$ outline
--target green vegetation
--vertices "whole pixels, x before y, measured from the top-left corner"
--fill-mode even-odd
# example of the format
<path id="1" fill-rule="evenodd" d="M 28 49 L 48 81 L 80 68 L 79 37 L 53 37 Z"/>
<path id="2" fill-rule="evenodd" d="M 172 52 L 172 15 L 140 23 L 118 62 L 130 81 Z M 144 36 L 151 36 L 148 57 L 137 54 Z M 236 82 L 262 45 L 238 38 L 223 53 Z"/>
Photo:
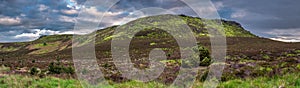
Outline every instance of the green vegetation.
<path id="1" fill-rule="evenodd" d="M 222 83 L 221 83 L 220 87 L 223 88 L 299 88 L 300 86 L 300 74 L 298 73 L 294 73 L 296 74 L 289 74 L 281 76 L 267 77 L 250 78 L 248 79 L 238 79 L 232 80 Z"/>
<path id="2" fill-rule="evenodd" d="M 265 54 L 265 55 L 262 56 L 263 59 L 270 59 L 270 56 Z"/>
<path id="3" fill-rule="evenodd" d="M 38 68 L 34 67 L 30 69 L 30 74 L 33 75 L 37 75 L 41 73 L 41 70 Z"/>
<path id="4" fill-rule="evenodd" d="M 58 46 L 62 43 L 59 41 L 55 42 L 51 42 L 47 43 L 46 42 L 42 43 L 33 44 L 29 46 L 29 49 L 39 49 L 37 50 L 36 50 L 30 53 L 31 54 L 42 54 L 55 51 L 56 50 L 60 47 Z"/>
<path id="5" fill-rule="evenodd" d="M 80 87 L 80 85 L 78 81 L 74 79 L 61 79 L 52 77 L 48 77 L 42 78 L 31 76 L 30 76 L 12 75 L 8 75 L 0 78 L 0 87 L 3 88 L 11 88 L 9 87 L 18 88 L 58 88 L 56 87 L 63 88 L 76 88 Z"/>
<path id="6" fill-rule="evenodd" d="M 300 54 L 300 50 L 295 50 L 296 53 Z"/>
<path id="7" fill-rule="evenodd" d="M 209 66 L 212 62 L 209 51 L 208 49 L 201 45 L 196 46 L 198 47 L 192 48 L 199 53 L 200 62 L 200 66 Z"/>
<path id="8" fill-rule="evenodd" d="M 53 42 L 59 41 L 70 40 L 71 39 L 73 35 L 45 35 L 43 36 L 42 36 L 38 39 L 33 42 L 37 43 L 41 43 L 44 44 L 42 43 Z"/>
<path id="9" fill-rule="evenodd" d="M 230 80 L 225 82 L 221 82 L 218 88 L 277 88 L 281 87 L 290 88 L 299 88 L 300 86 L 300 73 L 295 73 L 293 74 L 287 74 L 282 76 L 266 77 L 251 78 Z M 0 87 L 2 88 L 13 87 L 17 87 L 17 88 L 21 87 L 34 88 L 38 87 L 49 88 L 57 87 L 64 88 L 82 88 L 82 87 L 79 81 L 74 79 L 61 79 L 52 77 L 38 78 L 40 77 L 30 76 L 10 75 L 8 75 L 0 78 Z M 150 82 L 144 83 L 136 81 L 129 81 L 127 82 L 120 83 L 116 83 L 110 82 L 110 84 L 115 88 L 164 88 L 168 86 L 158 82 Z M 202 88 L 203 82 L 197 81 L 193 84 L 193 88 Z"/>
<path id="10" fill-rule="evenodd" d="M 58 62 L 55 62 L 57 63 L 51 62 L 53 63 L 50 63 L 48 70 L 50 73 L 55 74 L 65 73 L 70 74 L 74 74 L 75 73 L 75 69 L 71 67 L 66 67 L 60 64 L 62 63 Z"/>
<path id="11" fill-rule="evenodd" d="M 213 20 L 208 20 L 195 17 L 191 17 L 183 15 L 180 15 L 182 19 L 186 22 L 191 29 L 196 29 L 198 30 L 193 30 L 199 38 L 200 37 L 205 36 L 209 36 L 209 35 L 208 31 L 204 25 L 205 25 L 205 23 L 210 25 L 213 28 L 221 28 L 220 26 L 215 23 L 220 23 Z M 256 36 L 243 28 L 240 24 L 233 21 L 229 21 L 221 20 L 225 34 L 228 37 L 256 37 Z"/>
<path id="12" fill-rule="evenodd" d="M 164 25 L 171 24 L 176 26 L 174 27 L 181 27 L 182 25 L 186 25 L 192 30 L 194 35 L 197 37 L 206 37 L 210 36 L 209 32 L 208 31 L 209 28 L 215 28 L 219 29 L 223 27 L 224 29 L 225 35 L 228 37 L 257 37 L 248 31 L 243 28 L 240 24 L 233 21 L 229 21 L 221 20 L 219 21 L 222 22 L 222 25 L 218 25 L 216 21 L 216 20 L 197 18 L 198 17 L 193 17 L 182 15 L 177 16 L 175 15 L 158 15 L 156 16 L 151 16 L 138 19 L 128 23 L 136 22 L 138 23 L 132 26 L 130 25 L 114 26 L 105 28 L 94 32 L 96 35 L 96 44 L 98 44 L 102 43 L 111 39 L 120 34 L 113 35 L 114 30 L 117 28 L 126 28 L 132 31 L 137 31 L 137 29 L 143 29 L 143 31 L 137 32 L 139 33 L 135 35 L 135 37 L 140 38 L 169 38 L 173 36 L 170 36 L 167 32 L 160 30 L 163 29 L 169 29 L 166 27 L 160 25 Z M 43 36 L 42 36 L 38 39 L 34 41 L 28 42 L 21 42 L 13 43 L 12 42 L 13 46 L 6 46 L 0 45 L 0 52 L 10 52 L 17 51 L 21 49 L 25 48 L 29 50 L 36 50 L 29 53 L 30 54 L 43 54 L 52 52 L 56 50 L 60 51 L 67 48 L 71 43 L 72 35 L 45 35 Z M 81 46 L 86 44 L 92 41 L 92 40 L 92 36 L 87 37 L 79 37 L 78 41 L 80 41 L 77 45 L 77 46 Z M 171 18 L 173 17 L 182 18 L 180 19 L 162 19 L 165 18 Z M 209 24 L 209 27 L 204 26 L 206 25 L 205 23 Z M 161 28 L 156 28 L 152 26 L 157 26 Z M 146 24 L 144 22 L 151 22 Z"/>
<path id="13" fill-rule="evenodd" d="M 240 26 L 241 25 L 236 25 L 235 22 L 230 22 L 223 24 L 224 26 L 225 35 L 229 37 L 254 37 L 256 36 L 252 34 L 248 31 L 247 31 Z"/>
<path id="14" fill-rule="evenodd" d="M 300 70 L 300 64 L 298 64 L 297 67 L 298 70 Z"/>
<path id="15" fill-rule="evenodd" d="M 218 86 L 222 88 L 241 87 L 284 87 L 299 87 L 300 83 L 299 77 L 299 73 L 293 74 L 289 74 L 282 76 L 275 76 L 281 74 L 300 72 L 300 66 L 297 61 L 300 54 L 300 50 L 293 50 L 282 55 L 280 54 L 268 52 L 269 51 L 280 51 L 285 49 L 283 48 L 294 48 L 296 45 L 271 41 L 267 39 L 259 38 L 247 31 L 243 29 L 241 25 L 235 22 L 222 20 L 223 25 L 218 25 L 213 22 L 216 20 L 208 20 L 210 26 L 214 28 L 219 28 L 224 27 L 225 35 L 227 36 L 228 54 L 232 54 L 226 57 L 229 62 L 225 64 L 230 68 L 225 69 L 221 79 L 223 82 Z M 71 88 L 76 87 L 80 87 L 79 81 L 74 79 L 60 79 L 52 77 L 48 77 L 54 75 L 59 77 L 74 76 L 75 69 L 70 66 L 69 68 L 72 56 L 67 53 L 72 44 L 71 35 L 55 35 L 51 36 L 44 36 L 37 40 L 29 42 L 6 44 L 0 45 L 0 52 L 4 51 L 6 52 L 0 54 L 2 67 L 0 67 L 0 72 L 4 72 L 0 74 L 0 88 L 4 87 L 44 87 L 48 88 L 53 87 Z M 150 47 L 171 46 L 167 48 L 162 48 L 166 53 L 168 57 L 168 60 L 160 61 L 167 65 L 166 71 L 159 80 L 159 82 L 151 82 L 145 83 L 134 81 L 128 81 L 117 83 L 111 82 L 114 87 L 131 88 L 135 87 L 152 88 L 165 88 L 168 81 L 173 79 L 172 78 L 178 69 L 177 67 L 181 64 L 188 66 L 198 66 L 198 61 L 200 64 L 200 68 L 206 70 L 197 81 L 194 86 L 196 88 L 202 87 L 203 81 L 206 77 L 208 72 L 206 69 L 213 61 L 210 55 L 209 49 L 205 47 L 210 45 L 209 39 L 205 39 L 209 36 L 208 29 L 211 27 L 204 27 L 203 19 L 194 17 L 190 17 L 181 15 L 182 21 L 169 19 L 170 23 L 165 23 L 162 21 L 156 21 L 148 24 L 153 25 L 166 25 L 172 23 L 172 25 L 179 26 L 187 24 L 192 30 L 197 39 L 204 46 L 199 46 L 192 48 L 199 53 L 199 58 L 192 59 L 196 61 L 185 62 L 182 60 L 178 60 L 180 57 L 176 48 L 172 44 L 172 36 L 166 32 L 158 28 L 154 28 L 148 25 L 142 23 L 131 26 L 119 26 L 120 27 L 129 27 L 130 30 L 136 30 L 142 27 L 144 30 L 137 33 L 134 38 L 139 40 L 131 43 L 142 46 L 143 47 L 132 47 L 135 55 L 132 59 L 141 58 L 148 55 L 147 51 L 149 47 L 145 47 L 142 45 L 149 45 Z M 96 31 L 96 38 L 97 58 L 101 59 L 100 66 L 104 67 L 104 73 L 109 73 L 105 77 L 111 80 L 116 81 L 122 80 L 117 74 L 113 65 L 107 62 L 111 62 L 110 41 L 113 38 L 119 35 L 112 35 L 114 31 L 118 26 L 113 26 L 100 30 Z M 81 37 L 78 39 L 80 43 L 75 43 L 79 46 L 84 45 L 92 41 L 93 36 Z M 30 76 L 8 75 L 8 72 L 21 71 L 15 68 L 25 68 L 21 70 Z M 56 54 L 65 60 L 62 64 L 59 60 L 56 62 L 44 64 L 43 62 L 52 61 Z M 152 17 L 141 18 L 135 21 L 147 21 L 162 17 L 163 16 L 150 16 Z M 83 69 L 82 74 L 87 74 L 89 70 Z M 138 63 L 144 64 L 144 60 L 139 60 Z M 265 51 L 267 52 L 257 53 L 255 52 L 267 50 Z M 41 55 L 26 55 L 28 54 L 43 54 Z M 8 53 L 5 51 L 12 51 L 12 53 Z M 44 53 L 54 52 L 50 54 L 46 54 Z M 150 41 L 149 39 L 153 39 L 155 41 Z M 165 15 L 169 17 L 173 15 Z M 11 61 L 15 61 L 13 65 Z"/>
<path id="16" fill-rule="evenodd" d="M 20 47 L 15 47 L 11 46 L 7 47 L 1 47 L 0 45 L 0 52 L 9 52 L 16 51 L 20 49 Z"/>
<path id="17" fill-rule="evenodd" d="M 210 36 L 209 32 L 207 31 L 211 28 L 220 29 L 224 28 L 225 36 L 230 37 L 257 37 L 248 31 L 243 28 L 240 24 L 233 21 L 229 21 L 221 20 L 219 21 L 215 20 L 203 19 L 195 17 L 191 17 L 182 15 L 178 16 L 172 15 L 159 15 L 155 16 L 151 16 L 138 19 L 128 23 L 128 24 L 122 25 L 118 28 L 130 30 L 130 32 L 134 31 L 136 32 L 141 29 L 143 31 L 139 31 L 135 36 L 139 38 L 162 38 L 171 37 L 168 33 L 160 29 L 170 29 L 161 25 L 166 25 L 171 24 L 178 28 L 182 28 L 185 25 L 189 27 L 192 31 L 196 37 L 206 37 Z M 114 36 L 110 35 L 106 35 L 103 40 L 105 41 L 109 40 Z M 109 29 L 104 29 L 106 30 L 111 29 L 116 30 L 113 28 L 107 28 Z M 222 25 L 219 25 L 219 22 L 222 22 Z M 131 25 L 129 24 L 134 23 L 136 25 Z M 97 33 L 102 35 L 104 34 L 102 33 Z M 174 18 L 180 18 L 178 19 L 172 19 Z M 145 23 L 145 22 L 149 22 L 150 23 Z M 173 35 L 171 36 L 175 36 L 177 35 Z M 104 31 L 99 31 L 102 32 Z"/>
<path id="18" fill-rule="evenodd" d="M 11 71 L 10 70 L 10 68 L 3 65 L 1 65 L 0 68 L 0 73 L 3 72 Z"/>
<path id="19" fill-rule="evenodd" d="M 60 44 L 55 42 L 53 43 L 49 43 L 43 42 L 45 43 L 41 43 L 35 44 L 34 43 L 33 48 L 42 48 L 47 46 L 51 46 L 54 47 L 59 45 Z"/>
<path id="20" fill-rule="evenodd" d="M 155 42 L 153 42 L 149 44 L 152 46 L 157 45 Z"/>

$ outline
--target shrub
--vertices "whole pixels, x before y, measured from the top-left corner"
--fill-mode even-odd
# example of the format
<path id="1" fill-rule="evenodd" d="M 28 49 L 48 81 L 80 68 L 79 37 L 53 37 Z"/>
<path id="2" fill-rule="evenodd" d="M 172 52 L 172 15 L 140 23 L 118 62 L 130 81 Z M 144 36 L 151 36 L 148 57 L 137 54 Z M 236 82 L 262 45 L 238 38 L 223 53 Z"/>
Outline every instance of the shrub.
<path id="1" fill-rule="evenodd" d="M 30 69 L 30 74 L 33 75 L 37 75 L 41 73 L 41 70 L 38 68 L 34 67 Z"/>
<path id="2" fill-rule="evenodd" d="M 47 43 L 45 42 L 44 41 L 43 46 L 47 46 Z"/>
<path id="3" fill-rule="evenodd" d="M 199 45 L 195 47 L 194 46 L 193 50 L 199 53 L 200 62 L 200 66 L 207 66 L 211 64 L 211 59 L 210 54 L 208 49 L 203 46 Z"/>
<path id="4" fill-rule="evenodd" d="M 62 65 L 59 64 L 61 63 L 57 63 L 51 62 L 53 63 L 50 63 L 48 70 L 50 73 L 55 74 L 66 73 L 70 74 L 74 74 L 75 72 L 74 68 L 70 67 L 65 67 Z"/>
<path id="5" fill-rule="evenodd" d="M 32 60 L 32 63 L 35 63 L 35 60 Z"/>
<path id="6" fill-rule="evenodd" d="M 200 62 L 200 66 L 209 66 L 211 63 L 211 58 L 206 57 Z"/>
<path id="7" fill-rule="evenodd" d="M 190 60 L 183 60 L 182 62 L 182 66 L 184 67 L 188 67 L 203 66 L 209 66 L 211 63 L 211 59 L 210 54 L 207 48 L 206 48 L 202 46 L 195 46 L 197 47 L 193 47 L 192 50 L 196 52 L 197 54 L 190 57 Z M 198 56 L 199 58 L 199 59 L 195 57 Z"/>
<path id="8" fill-rule="evenodd" d="M 0 68 L 0 72 L 5 72 L 10 71 L 10 67 L 4 66 L 6 65 L 1 65 Z"/>
<path id="9" fill-rule="evenodd" d="M 296 68 L 300 70 L 300 64 L 299 64 L 295 67 L 298 67 Z"/>
<path id="10" fill-rule="evenodd" d="M 110 67 L 111 66 L 107 63 L 106 63 L 102 66 L 106 68 Z"/>
<path id="11" fill-rule="evenodd" d="M 265 59 L 270 59 L 270 56 L 268 55 L 262 55 L 262 58 Z"/>
<path id="12" fill-rule="evenodd" d="M 65 73 L 72 74 L 76 73 L 75 72 L 75 69 L 71 67 L 68 67 L 63 69 Z"/>
<path id="13" fill-rule="evenodd" d="M 300 87 L 300 79 L 297 79 L 295 82 L 295 86 Z"/>
<path id="14" fill-rule="evenodd" d="M 200 79 L 198 79 L 202 82 L 204 82 L 206 79 L 208 75 L 209 71 L 207 70 L 202 74 L 204 75 L 200 75 Z"/>
<path id="15" fill-rule="evenodd" d="M 53 73 L 58 74 L 62 73 L 62 67 L 61 66 L 56 64 L 53 62 L 51 64 L 50 62 L 49 68 L 50 69 L 48 69 L 50 73 Z"/>

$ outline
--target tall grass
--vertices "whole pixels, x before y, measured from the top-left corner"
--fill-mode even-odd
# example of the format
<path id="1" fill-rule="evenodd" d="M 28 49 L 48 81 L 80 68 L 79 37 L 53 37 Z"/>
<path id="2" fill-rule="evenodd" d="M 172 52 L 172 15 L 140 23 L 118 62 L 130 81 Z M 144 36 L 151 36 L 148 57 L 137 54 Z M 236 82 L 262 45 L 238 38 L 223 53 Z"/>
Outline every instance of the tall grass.
<path id="1" fill-rule="evenodd" d="M 52 88 L 82 88 L 82 87 L 79 81 L 74 79 L 62 79 L 51 77 L 47 77 L 43 78 L 28 76 L 12 75 L 8 75 L 0 78 L 0 88 Z M 300 88 L 300 73 L 292 73 L 294 74 L 289 74 L 281 76 L 267 77 L 263 77 L 244 79 L 239 79 L 231 80 L 224 82 L 223 82 L 217 87 L 220 88 L 280 88 L 278 87 L 287 88 Z M 112 81 L 112 87 L 117 88 L 165 88 L 168 86 L 161 83 L 156 82 L 152 82 L 144 83 L 136 81 L 128 81 L 130 82 L 118 83 L 113 83 Z M 199 81 L 196 81 L 193 86 L 193 88 L 202 88 L 203 83 Z"/>
<path id="2" fill-rule="evenodd" d="M 8 76 L 1 77 L 0 80 L 0 88 L 58 88 L 56 87 L 63 88 L 76 88 L 80 87 L 80 83 L 76 80 L 72 79 L 62 79 L 51 77 L 47 77 L 43 78 L 27 76 L 13 75 L 6 75 Z"/>
<path id="3" fill-rule="evenodd" d="M 220 88 L 300 88 L 300 73 L 295 73 L 293 74 L 289 74 L 281 76 L 267 77 L 262 77 L 247 79 L 238 79 L 232 80 L 225 82 L 221 83 Z"/>

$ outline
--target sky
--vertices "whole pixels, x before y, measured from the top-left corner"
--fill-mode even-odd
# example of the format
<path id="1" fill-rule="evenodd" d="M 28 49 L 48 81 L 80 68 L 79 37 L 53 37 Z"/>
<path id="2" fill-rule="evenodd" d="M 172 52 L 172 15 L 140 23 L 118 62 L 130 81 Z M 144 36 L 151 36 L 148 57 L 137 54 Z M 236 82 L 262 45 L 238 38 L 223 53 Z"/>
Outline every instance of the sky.
<path id="1" fill-rule="evenodd" d="M 139 14 L 128 17 L 138 10 L 150 7 L 159 7 L 175 13 L 173 14 L 183 14 L 191 16 L 197 16 L 193 10 L 180 0 L 121 0 L 114 5 L 106 12 L 101 6 L 89 7 L 84 4 L 86 0 L 0 0 L 0 42 L 18 42 L 31 41 L 36 39 L 43 35 L 66 34 L 83 34 L 88 33 L 88 30 L 76 31 L 73 30 L 75 23 L 81 21 L 93 23 L 98 21 L 94 17 L 78 18 L 78 15 L 83 9 L 89 13 L 86 14 L 95 15 L 99 15 L 105 13 L 103 20 L 105 20 L 99 25 L 99 29 L 115 25 L 120 25 L 138 18 L 148 16 L 147 14 Z M 300 1 L 293 0 L 212 0 L 212 3 L 216 9 L 206 8 L 202 8 L 206 11 L 212 11 L 216 10 L 221 18 L 224 19 L 239 22 L 244 28 L 252 33 L 262 37 L 288 42 L 300 42 L 300 12 L 299 5 Z"/>

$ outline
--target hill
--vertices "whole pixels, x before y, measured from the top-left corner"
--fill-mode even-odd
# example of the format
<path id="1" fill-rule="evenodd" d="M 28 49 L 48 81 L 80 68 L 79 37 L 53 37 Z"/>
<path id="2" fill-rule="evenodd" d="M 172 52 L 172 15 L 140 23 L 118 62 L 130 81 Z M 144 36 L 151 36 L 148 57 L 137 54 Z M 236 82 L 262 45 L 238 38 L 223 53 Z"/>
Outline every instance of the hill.
<path id="1" fill-rule="evenodd" d="M 71 48 L 71 45 L 72 35 L 45 35 L 36 40 L 28 42 L 7 43 L 0 44 L 0 52 L 15 52 L 15 51 L 23 53 L 34 54 L 42 54 L 51 52 L 55 51 L 59 51 L 63 50 L 67 48 Z M 228 37 L 258 37 L 243 28 L 239 23 L 232 21 L 221 20 L 222 24 L 224 28 L 225 35 Z M 209 35 L 207 28 L 204 27 L 203 19 L 196 17 L 192 17 L 183 15 L 179 15 L 180 18 L 185 21 L 184 23 L 190 27 L 194 33 L 194 36 L 199 37 L 197 38 L 204 37 L 208 37 Z M 115 29 L 120 26 L 111 26 L 113 27 L 109 27 L 96 31 L 96 40 L 97 44 L 107 41 L 113 38 L 113 33 Z M 168 33 L 161 31 L 163 30 L 156 29 L 158 30 L 153 30 L 153 28 L 149 27 L 143 31 L 139 32 L 135 37 L 160 37 L 169 36 Z M 160 15 L 156 16 L 153 16 L 141 18 L 133 21 L 136 21 L 152 20 L 155 18 L 162 16 L 175 16 L 173 15 Z M 163 24 L 165 23 L 159 22 L 155 23 L 158 24 Z M 138 26 L 142 25 L 144 24 L 138 24 Z M 133 27 L 137 26 L 136 24 L 135 26 L 131 26 Z M 217 25 L 215 26 L 219 26 L 221 25 Z"/>
<path id="2" fill-rule="evenodd" d="M 249 78 L 263 76 L 271 76 L 282 75 L 288 73 L 295 73 L 300 72 L 300 43 L 286 43 L 258 37 L 243 28 L 239 23 L 232 21 L 228 21 L 222 20 L 222 25 L 225 31 L 227 46 L 226 66 L 222 77 L 222 81 L 227 81 L 233 79 Z M 143 69 L 149 65 L 147 58 L 151 50 L 155 48 L 162 48 L 167 55 L 167 61 L 161 62 L 167 65 L 163 72 L 158 79 L 162 83 L 167 84 L 173 81 L 179 69 L 177 67 L 181 65 L 180 58 L 181 60 L 180 51 L 176 42 L 170 34 L 157 28 L 149 27 L 147 28 L 147 25 L 140 24 L 136 25 L 128 25 L 128 23 L 123 25 L 109 27 L 95 31 L 96 35 L 96 40 L 95 51 L 99 66 L 106 78 L 116 82 L 122 82 L 127 80 L 123 78 L 117 70 L 113 62 L 111 52 L 111 39 L 116 35 L 112 35 L 116 29 L 116 28 L 124 26 L 130 26 L 134 29 L 137 27 L 142 26 L 146 27 L 143 31 L 138 32 L 132 40 L 130 46 L 130 55 L 135 67 Z M 4 74 L 29 74 L 28 71 L 33 68 L 38 68 L 46 72 L 51 67 L 53 67 L 53 63 L 59 63 L 59 69 L 66 69 L 65 67 L 73 67 L 72 54 L 72 35 L 50 35 L 48 36 L 43 36 L 34 41 L 28 42 L 6 43 L 0 44 L 0 64 L 4 67 L 9 67 L 10 71 L 8 71 Z M 207 28 L 203 27 L 202 21 L 206 19 L 181 15 L 179 17 L 183 19 L 186 24 L 191 28 L 197 40 L 198 44 L 203 46 L 210 50 L 210 42 L 209 35 L 207 31 Z M 65 78 L 76 78 L 75 74 L 71 75 L 57 72 L 60 74 L 52 73 L 47 75 Z M 138 19 L 130 22 L 152 20 L 157 17 L 164 16 L 175 16 L 173 15 L 161 15 L 157 16 L 151 16 Z M 199 80 L 203 79 L 203 74 L 207 73 L 208 69 L 203 69 L 198 78 Z M 152 23 L 155 24 L 166 24 L 162 22 Z M 221 25 L 213 25 L 218 28 Z M 86 41 L 91 39 L 82 39 Z M 174 24 L 179 25 L 175 21 Z"/>

